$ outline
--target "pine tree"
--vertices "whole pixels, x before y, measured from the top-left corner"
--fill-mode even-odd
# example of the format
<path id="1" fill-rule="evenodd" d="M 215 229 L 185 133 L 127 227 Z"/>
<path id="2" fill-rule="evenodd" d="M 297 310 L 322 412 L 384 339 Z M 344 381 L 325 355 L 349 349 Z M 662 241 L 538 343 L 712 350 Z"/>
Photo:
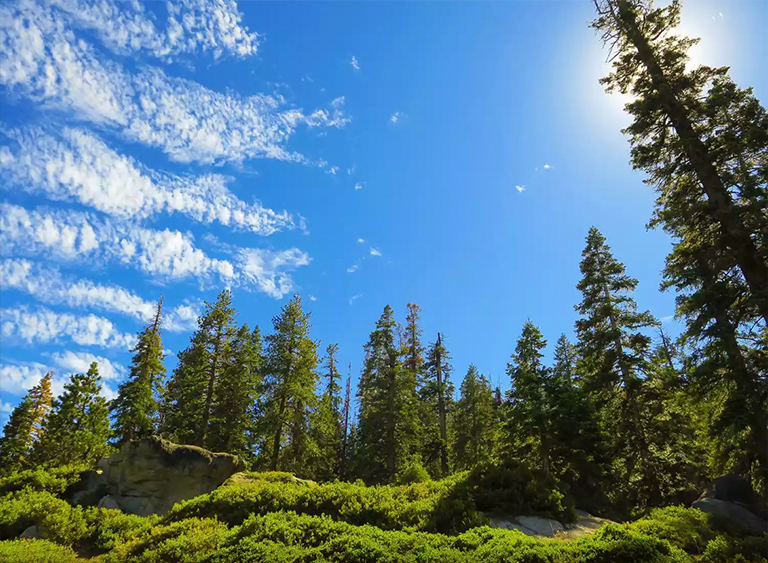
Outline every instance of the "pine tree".
<path id="1" fill-rule="evenodd" d="M 158 420 L 158 406 L 157 399 L 162 393 L 162 386 L 166 371 L 163 364 L 164 356 L 160 333 L 162 306 L 162 300 L 158 303 L 153 321 L 139 334 L 136 345 L 133 350 L 134 354 L 128 379 L 119 386 L 117 397 L 110 406 L 114 419 L 114 437 L 119 442 L 141 439 L 154 434 Z"/>
<path id="2" fill-rule="evenodd" d="M 548 406 L 548 423 L 551 436 L 550 455 L 552 473 L 560 480 L 567 483 L 580 505 L 590 510 L 599 510 L 606 499 L 603 490 L 609 470 L 609 452 L 606 441 L 600 428 L 595 408 L 586 392 L 578 384 L 580 379 L 576 370 L 577 360 L 576 350 L 563 333 L 557 341 L 553 356 L 552 376 L 546 380 L 545 388 Z"/>
<path id="3" fill-rule="evenodd" d="M 74 374 L 65 385 L 63 394 L 54 401 L 51 411 L 45 421 L 42 438 L 35 446 L 33 457 L 39 463 L 49 466 L 63 465 L 71 463 L 80 463 L 93 464 L 110 450 L 107 441 L 110 437 L 109 412 L 106 400 L 100 395 L 101 387 L 101 378 L 98 371 L 98 364 L 93 362 L 86 374 Z"/>
<path id="4" fill-rule="evenodd" d="M 179 364 L 169 380 L 164 399 L 163 432 L 181 443 L 192 444 L 209 448 L 209 434 L 214 407 L 217 384 L 225 371 L 230 357 L 230 346 L 236 332 L 234 322 L 235 312 L 231 305 L 231 291 L 225 290 L 219 294 L 216 303 L 206 303 L 206 311 L 198 320 L 198 329 L 192 337 L 190 346 L 179 355 Z"/>
<path id="5" fill-rule="evenodd" d="M 262 390 L 262 346 L 260 330 L 258 325 L 252 332 L 246 324 L 237 329 L 229 345 L 225 347 L 226 353 L 219 378 L 215 387 L 208 441 L 208 447 L 217 451 L 224 451 L 238 455 L 247 460 L 253 459 L 252 447 L 255 430 L 254 410 L 255 404 Z"/>
<path id="6" fill-rule="evenodd" d="M 320 400 L 319 408 L 315 420 L 314 429 L 318 446 L 318 461 L 315 476 L 320 479 L 327 480 L 340 476 L 343 456 L 343 425 L 341 407 L 341 387 L 337 382 L 341 377 L 337 367 L 336 355 L 339 345 L 331 344 L 326 347 L 325 375 L 327 382 Z"/>
<path id="7" fill-rule="evenodd" d="M 409 408 L 413 401 L 412 375 L 405 370 L 401 361 L 400 349 L 394 340 L 397 328 L 392 308 L 387 304 L 365 347 L 365 361 L 358 388 L 359 414 L 357 448 L 356 452 L 358 473 L 368 482 L 386 482 L 394 477 L 401 463 L 414 453 L 413 430 L 416 426 L 414 409 Z"/>
<path id="8" fill-rule="evenodd" d="M 316 402 L 315 390 L 317 383 L 317 343 L 310 338 L 310 314 L 303 312 L 299 295 L 295 294 L 292 299 L 273 320 L 274 333 L 266 337 L 266 347 L 264 367 L 265 389 L 262 404 L 263 417 L 260 423 L 261 446 L 260 453 L 262 464 L 272 470 L 283 470 L 306 474 L 306 461 L 317 455 L 316 448 L 309 426 L 309 419 Z"/>
<path id="9" fill-rule="evenodd" d="M 663 225 L 672 219 L 690 223 L 706 223 L 713 229 L 717 243 L 712 249 L 727 263 L 738 269 L 749 290 L 743 298 L 754 306 L 754 312 L 768 324 L 768 216 L 765 212 L 768 196 L 763 164 L 768 153 L 768 116 L 751 91 L 737 88 L 728 76 L 728 69 L 703 66 L 687 71 L 688 49 L 699 41 L 672 34 L 680 21 L 680 3 L 676 0 L 666 7 L 655 8 L 650 0 L 595 0 L 598 15 L 592 26 L 602 33 L 604 42 L 610 45 L 613 55 L 613 72 L 601 81 L 609 88 L 632 94 L 636 99 L 626 106 L 634 121 L 625 131 L 631 137 L 633 166 L 647 171 L 659 194 L 657 212 Z M 670 204 L 688 207 L 684 215 L 671 208 Z"/>
<path id="10" fill-rule="evenodd" d="M 425 439 L 423 457 L 428 466 L 433 461 L 439 464 L 436 470 L 431 470 L 434 475 L 446 476 L 449 472 L 449 461 L 448 418 L 452 405 L 452 399 L 454 390 L 450 380 L 451 365 L 448 352 L 443 344 L 441 334 L 438 333 L 436 341 L 429 346 L 427 357 L 424 367 L 424 382 L 420 391 L 421 402 L 426 408 L 423 421 Z"/>
<path id="11" fill-rule="evenodd" d="M 493 391 L 487 379 L 479 373 L 475 365 L 471 364 L 462 382 L 460 389 L 460 398 L 453 410 L 452 422 L 453 426 L 453 439 L 452 456 L 454 468 L 458 470 L 470 469 L 476 465 L 487 462 L 492 459 L 496 434 L 496 426 Z"/>
<path id="12" fill-rule="evenodd" d="M 576 309 L 582 316 L 576 323 L 580 361 L 579 370 L 585 389 L 594 397 L 600 410 L 604 432 L 614 437 L 614 471 L 619 479 L 619 487 L 642 489 L 648 504 L 657 504 L 658 498 L 653 496 L 660 488 L 659 481 L 662 477 L 657 471 L 652 457 L 654 449 L 648 432 L 647 414 L 642 410 L 644 386 L 643 378 L 648 366 L 651 338 L 642 331 L 658 324 L 649 312 L 639 312 L 631 294 L 637 286 L 637 280 L 626 275 L 624 266 L 613 257 L 603 235 L 594 226 L 589 232 L 580 268 L 583 276 L 577 287 L 582 293 L 583 299 Z"/>
<path id="13" fill-rule="evenodd" d="M 549 473 L 551 472 L 551 454 L 552 442 L 549 424 L 549 407 L 547 393 L 547 382 L 551 374 L 541 361 L 546 343 L 539 329 L 529 320 L 524 324 L 521 336 L 518 340 L 512 362 L 507 365 L 507 372 L 511 380 L 511 389 L 507 392 L 508 414 L 508 442 L 513 452 Z"/>
<path id="14" fill-rule="evenodd" d="M 13 411 L 4 428 L 3 436 L 0 440 L 0 467 L 6 470 L 15 470 L 23 468 L 29 465 L 31 451 L 41 439 L 44 431 L 45 418 L 52 406 L 53 398 L 51 390 L 51 381 L 54 373 L 50 370 L 41 380 L 39 384 L 32 387 Z"/>

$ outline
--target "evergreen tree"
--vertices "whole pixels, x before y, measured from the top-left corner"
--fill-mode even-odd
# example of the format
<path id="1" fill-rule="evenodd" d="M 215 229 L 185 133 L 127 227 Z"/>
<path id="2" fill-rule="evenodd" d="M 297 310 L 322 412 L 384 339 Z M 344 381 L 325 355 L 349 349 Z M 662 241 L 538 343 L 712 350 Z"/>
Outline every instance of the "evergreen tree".
<path id="1" fill-rule="evenodd" d="M 529 320 L 524 325 L 521 336 L 518 340 L 512 362 L 507 365 L 507 372 L 511 380 L 511 389 L 507 392 L 508 414 L 508 444 L 518 456 L 529 461 L 532 465 L 540 467 L 547 473 L 551 472 L 551 439 L 549 423 L 549 407 L 547 393 L 547 383 L 551 374 L 541 361 L 542 355 L 541 351 L 546 347 L 546 343 L 539 329 Z"/>
<path id="2" fill-rule="evenodd" d="M 306 474 L 307 461 L 317 455 L 317 449 L 309 429 L 309 419 L 316 402 L 315 391 L 318 379 L 317 372 L 317 343 L 310 338 L 310 314 L 303 312 L 299 295 L 295 294 L 292 299 L 273 320 L 274 333 L 266 337 L 266 347 L 264 367 L 265 389 L 261 408 L 263 413 L 259 434 L 261 438 L 260 453 L 262 463 L 272 470 L 284 470 Z"/>
<path id="3" fill-rule="evenodd" d="M 452 421 L 453 427 L 453 442 L 452 453 L 453 465 L 456 470 L 466 470 L 491 460 L 493 453 L 496 434 L 496 422 L 493 393 L 491 386 L 487 379 L 479 373 L 475 365 L 471 364 L 462 382 L 460 389 L 460 398 L 453 411 Z"/>
<path id="4" fill-rule="evenodd" d="M 395 341 L 396 325 L 392 308 L 387 304 L 365 347 L 365 361 L 358 388 L 359 414 L 357 448 L 357 471 L 367 482 L 383 482 L 393 479 L 400 465 L 414 453 L 413 430 L 416 426 L 414 409 L 409 408 L 413 401 L 412 375 L 405 370 L 400 359 L 400 350 Z"/>
<path id="5" fill-rule="evenodd" d="M 247 325 L 242 325 L 235 333 L 233 338 L 225 348 L 226 352 L 220 376 L 214 391 L 214 397 L 208 443 L 208 447 L 217 451 L 224 451 L 238 455 L 247 460 L 253 459 L 252 445 L 255 439 L 254 407 L 262 389 L 262 346 L 260 330 L 258 326 L 251 332 Z"/>
<path id="6" fill-rule="evenodd" d="M 100 395 L 101 387 L 101 378 L 98 371 L 98 364 L 93 362 L 86 374 L 74 374 L 65 385 L 63 394 L 53 402 L 52 409 L 45 421 L 42 438 L 35 446 L 33 457 L 37 462 L 50 466 L 63 465 L 71 463 L 82 463 L 93 464 L 110 450 L 107 441 L 110 437 L 109 414 L 106 399 Z"/>
<path id="7" fill-rule="evenodd" d="M 547 379 L 545 388 L 549 412 L 548 423 L 551 435 L 550 460 L 553 475 L 569 485 L 580 506 L 593 510 L 600 510 L 606 500 L 603 490 L 609 470 L 610 460 L 606 440 L 601 431 L 595 409 L 587 393 L 578 385 L 579 377 L 576 370 L 577 358 L 575 349 L 564 334 L 558 339 L 554 352 L 554 362 L 551 372 L 553 376 Z"/>
<path id="8" fill-rule="evenodd" d="M 3 436 L 0 440 L 0 467 L 7 470 L 26 468 L 30 461 L 29 457 L 34 445 L 42 439 L 44 419 L 52 407 L 53 397 L 51 391 L 51 381 L 54 373 L 50 370 L 41 380 L 39 384 L 32 387 L 13 411 L 4 428 Z"/>
<path id="9" fill-rule="evenodd" d="M 315 420 L 314 429 L 318 446 L 318 461 L 315 476 L 323 480 L 329 480 L 340 475 L 343 456 L 343 425 L 341 407 L 341 387 L 337 382 L 341 377 L 337 367 L 336 355 L 339 345 L 331 344 L 326 347 L 325 375 L 327 382 L 321 398 L 318 411 Z"/>
<path id="10" fill-rule="evenodd" d="M 670 467 L 664 464 L 661 442 L 667 441 L 671 446 L 676 430 L 671 427 L 664 431 L 652 424 L 653 411 L 646 408 L 651 402 L 646 380 L 648 376 L 651 338 L 642 331 L 658 324 L 649 312 L 638 312 L 636 303 L 631 296 L 638 282 L 627 275 L 623 265 L 614 258 L 601 233 L 594 226 L 589 232 L 581 266 L 583 277 L 577 286 L 584 298 L 576 308 L 582 317 L 575 323 L 579 340 L 580 372 L 586 389 L 596 397 L 604 432 L 613 437 L 613 471 L 618 481 L 616 489 L 634 506 L 657 505 L 661 503 L 662 480 L 670 477 Z"/>
<path id="11" fill-rule="evenodd" d="M 596 0 L 597 18 L 593 24 L 613 51 L 613 72 L 601 81 L 609 88 L 632 94 L 636 99 L 625 107 L 635 121 L 625 130 L 631 137 L 633 165 L 648 172 L 659 193 L 659 211 L 663 223 L 671 210 L 682 221 L 707 223 L 716 231 L 716 253 L 738 269 L 749 290 L 745 297 L 764 322 L 768 322 L 768 224 L 766 182 L 763 164 L 768 153 L 768 116 L 751 91 L 737 88 L 729 78 L 727 67 L 715 68 L 704 66 L 687 70 L 688 51 L 698 40 L 673 35 L 680 21 L 680 3 L 676 0 L 667 6 L 656 9 L 650 0 Z M 684 201 L 697 215 L 682 216 L 667 207 L 667 203 Z"/>
<path id="12" fill-rule="evenodd" d="M 198 320 L 198 329 L 192 337 L 190 346 L 179 355 L 179 363 L 168 383 L 164 402 L 163 431 L 178 442 L 206 447 L 210 447 L 209 433 L 215 404 L 215 396 L 217 385 L 228 365 L 230 356 L 230 346 L 236 332 L 234 322 L 235 312 L 231 305 L 231 291 L 225 290 L 219 294 L 216 303 L 206 303 L 206 311 Z"/>
<path id="13" fill-rule="evenodd" d="M 449 471 L 449 460 L 448 417 L 451 409 L 454 390 L 449 377 L 451 372 L 450 357 L 443 344 L 441 334 L 438 333 L 436 341 L 429 346 L 426 362 L 424 366 L 424 383 L 420 391 L 421 401 L 426 408 L 422 423 L 424 427 L 424 436 L 423 457 L 428 467 L 434 462 L 440 464 L 430 472 L 445 477 Z"/>
<path id="14" fill-rule="evenodd" d="M 686 367 L 700 398 L 717 396 L 723 399 L 712 403 L 712 434 L 719 445 L 720 470 L 737 471 L 753 480 L 754 485 L 768 495 L 768 360 L 764 351 L 768 348 L 768 182 L 764 167 L 768 153 L 768 114 L 750 89 L 737 88 L 728 75 L 728 67 L 687 69 L 687 50 L 698 41 L 673 34 L 680 20 L 680 4 L 676 1 L 663 8 L 656 8 L 647 0 L 602 0 L 596 3 L 599 18 L 593 23 L 616 54 L 612 73 L 603 80 L 609 88 L 632 93 L 637 99 L 626 107 L 635 120 L 626 131 L 631 136 L 633 166 L 646 170 L 659 195 L 651 225 L 663 227 L 675 242 L 664 272 L 664 287 L 678 290 L 677 313 L 686 322 L 685 343 L 693 351 Z"/>
<path id="15" fill-rule="evenodd" d="M 160 332 L 162 305 L 162 299 L 158 304 L 153 322 L 140 333 L 136 345 L 133 350 L 134 354 L 128 379 L 119 386 L 117 397 L 110 406 L 114 419 L 114 436 L 118 442 L 141 439 L 154 434 L 158 419 L 158 408 L 157 399 L 162 393 L 162 384 L 166 371 L 163 364 L 164 356 Z"/>

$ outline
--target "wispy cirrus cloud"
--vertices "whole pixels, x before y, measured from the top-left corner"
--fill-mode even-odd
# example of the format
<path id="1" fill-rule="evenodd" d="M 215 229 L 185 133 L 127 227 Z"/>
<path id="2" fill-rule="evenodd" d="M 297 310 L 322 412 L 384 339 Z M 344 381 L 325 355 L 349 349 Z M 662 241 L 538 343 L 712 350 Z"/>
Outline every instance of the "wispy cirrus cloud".
<path id="1" fill-rule="evenodd" d="M 256 55 L 259 45 L 259 36 L 241 24 L 241 16 L 233 0 L 189 0 L 166 2 L 162 8 L 166 13 L 164 25 L 160 24 L 159 18 L 148 9 L 150 4 L 139 2 L 116 2 L 108 0 L 47 0 L 48 4 L 55 7 L 60 15 L 70 20 L 74 26 L 92 31 L 106 47 L 119 55 L 146 54 L 166 61 L 183 54 L 211 53 L 216 59 L 225 54 L 241 57 Z"/>
<path id="2" fill-rule="evenodd" d="M 159 148 L 175 161 L 205 163 L 240 162 L 247 158 L 266 158 L 301 161 L 304 157 L 284 147 L 298 127 L 341 127 L 349 121 L 343 112 L 343 98 L 336 98 L 329 109 L 319 109 L 309 113 L 297 108 L 285 108 L 283 99 L 261 94 L 247 96 L 216 92 L 189 80 L 169 76 L 157 68 L 144 67 L 131 73 L 118 63 L 101 56 L 94 47 L 76 35 L 66 18 L 61 18 L 55 8 L 23 0 L 16 4 L 0 5 L 0 82 L 12 95 L 21 96 L 49 107 L 72 112 L 76 118 L 118 131 L 124 139 Z"/>
<path id="3" fill-rule="evenodd" d="M 294 286 L 290 272 L 311 262 L 309 255 L 295 248 L 279 251 L 222 245 L 230 258 L 214 258 L 196 246 L 191 235 L 172 230 L 155 230 L 121 222 L 115 222 L 99 218 L 89 213 L 60 210 L 30 210 L 11 204 L 0 204 L 0 241 L 5 255 L 12 257 L 44 255 L 50 259 L 66 261 L 117 263 L 139 270 L 159 280 L 181 279 L 193 277 L 202 281 L 218 279 L 220 283 L 261 291 L 277 299 L 292 291 Z"/>
<path id="4" fill-rule="evenodd" d="M 358 59 L 354 56 L 352 56 L 350 60 L 350 64 L 355 71 L 360 71 L 360 65 Z"/>
<path id="5" fill-rule="evenodd" d="M 83 369 L 82 359 L 93 357 L 99 365 L 99 371 L 103 378 L 113 380 L 112 375 L 120 376 L 126 370 L 121 366 L 105 358 L 88 354 L 87 356 L 80 353 L 72 353 L 72 357 L 63 354 L 55 356 L 50 364 L 35 362 L 20 363 L 16 362 L 7 362 L 0 365 L 0 389 L 11 395 L 20 396 L 25 394 L 32 387 L 38 384 L 48 371 L 54 372 L 51 384 L 51 391 L 54 396 L 58 396 L 64 391 L 64 385 L 73 373 L 84 373 L 90 367 L 90 363 Z M 101 395 L 108 400 L 115 398 L 116 394 L 110 385 L 102 383 Z M 65 365 L 56 363 L 60 358 Z M 71 368 L 76 365 L 78 369 Z"/>
<path id="6" fill-rule="evenodd" d="M 31 193 L 42 193 L 52 200 L 75 201 L 116 217 L 142 219 L 162 212 L 179 213 L 203 223 L 216 223 L 269 236 L 278 230 L 295 227 L 294 219 L 285 211 L 279 213 L 255 203 L 249 204 L 237 198 L 226 186 L 231 178 L 216 174 L 201 176 L 182 176 L 157 173 L 146 168 L 130 157 L 118 154 L 93 134 L 81 129 L 65 128 L 59 137 L 39 129 L 13 130 L 6 133 L 9 144 L 0 148 L 0 170 L 5 184 Z"/>
<path id="7" fill-rule="evenodd" d="M 381 251 L 379 249 L 372 247 L 371 247 L 369 251 L 370 256 L 377 257 L 381 257 L 382 255 Z"/>
<path id="8" fill-rule="evenodd" d="M 85 308 L 126 315 L 144 322 L 149 322 L 154 318 L 156 303 L 144 299 L 130 290 L 111 284 L 99 284 L 87 279 L 76 279 L 63 275 L 56 267 L 49 264 L 44 265 L 23 259 L 3 259 L 0 263 L 0 286 L 4 290 L 16 290 L 24 292 L 49 305 L 65 305 L 72 308 Z M 173 307 L 165 306 L 163 317 L 163 328 L 172 331 L 184 331 L 193 329 L 196 325 L 197 318 L 202 308 L 201 304 L 192 302 Z"/>
<path id="9" fill-rule="evenodd" d="M 112 322 L 105 318 L 90 314 L 81 316 L 68 313 L 59 313 L 43 307 L 34 308 L 21 306 L 13 308 L 0 309 L 0 333 L 2 337 L 14 340 L 20 340 L 29 344 L 58 342 L 69 340 L 80 345 L 124 349 L 132 348 L 135 343 L 135 335 L 120 332 Z"/>

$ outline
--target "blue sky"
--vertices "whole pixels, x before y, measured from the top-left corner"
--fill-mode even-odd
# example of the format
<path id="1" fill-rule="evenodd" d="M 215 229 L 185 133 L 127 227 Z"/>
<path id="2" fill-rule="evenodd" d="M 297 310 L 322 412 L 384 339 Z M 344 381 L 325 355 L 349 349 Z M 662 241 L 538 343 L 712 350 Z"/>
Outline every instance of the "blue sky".
<path id="1" fill-rule="evenodd" d="M 115 3 L 105 0 L 5 2 L 0 8 L 0 204 L 0 307 L 0 408 L 2 418 L 49 367 L 57 371 L 57 385 L 98 357 L 109 395 L 114 392 L 131 358 L 127 348 L 160 294 L 165 296 L 167 323 L 163 342 L 172 353 L 185 348 L 202 300 L 213 300 L 222 287 L 232 287 L 240 321 L 271 331 L 271 319 L 294 290 L 312 313 L 314 338 L 340 344 L 340 359 L 358 375 L 368 334 L 388 302 L 403 321 L 407 302 L 421 304 L 425 342 L 441 330 L 452 354 L 457 385 L 471 361 L 504 388 L 504 370 L 524 320 L 532 318 L 552 344 L 561 332 L 572 335 L 580 255 L 588 227 L 596 224 L 639 284 L 636 299 L 661 319 L 674 314 L 673 295 L 658 293 L 660 273 L 670 242 L 663 233 L 645 231 L 654 196 L 628 164 L 629 146 L 619 130 L 626 122 L 620 97 L 606 95 L 596 80 L 606 72 L 605 52 L 589 27 L 591 1 L 333 3 L 193 1 L 173 5 Z M 729 65 L 736 81 L 765 99 L 768 89 L 763 32 L 768 26 L 768 4 L 755 0 L 686 2 L 682 31 L 702 38 L 693 61 Z"/>

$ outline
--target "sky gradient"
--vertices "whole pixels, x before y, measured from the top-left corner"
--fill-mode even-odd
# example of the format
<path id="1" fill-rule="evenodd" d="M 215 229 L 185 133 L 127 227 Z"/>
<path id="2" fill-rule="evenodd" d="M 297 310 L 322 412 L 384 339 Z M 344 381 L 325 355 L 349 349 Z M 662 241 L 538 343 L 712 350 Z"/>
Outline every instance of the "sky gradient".
<path id="1" fill-rule="evenodd" d="M 660 273 L 671 242 L 662 232 L 645 230 L 655 197 L 640 173 L 631 171 L 621 96 L 607 95 L 597 81 L 607 71 L 606 52 L 591 29 L 592 5 L 588 0 L 553 1 L 377 3 L 232 2 L 223 0 L 130 4 L 100 0 L 3 2 L 0 20 L 0 421 L 48 368 L 56 370 L 55 392 L 70 374 L 98 358 L 111 397 L 131 362 L 128 348 L 160 295 L 165 297 L 167 365 L 172 370 L 194 327 L 195 315 L 226 286 L 232 288 L 239 321 L 271 332 L 271 319 L 295 290 L 312 313 L 314 339 L 339 344 L 342 365 L 351 361 L 353 380 L 360 374 L 364 343 L 387 302 L 403 322 L 407 302 L 421 305 L 425 343 L 442 331 L 452 357 L 457 388 L 470 362 L 503 388 L 509 386 L 504 369 L 525 320 L 534 320 L 552 346 L 562 332 L 572 337 L 580 255 L 589 226 L 601 228 L 616 256 L 640 282 L 635 298 L 675 332 L 673 294 L 659 294 Z M 703 38 L 692 54 L 694 62 L 730 66 L 733 79 L 766 100 L 768 3 L 757 0 L 688 0 L 683 9 L 683 32 Z"/>

